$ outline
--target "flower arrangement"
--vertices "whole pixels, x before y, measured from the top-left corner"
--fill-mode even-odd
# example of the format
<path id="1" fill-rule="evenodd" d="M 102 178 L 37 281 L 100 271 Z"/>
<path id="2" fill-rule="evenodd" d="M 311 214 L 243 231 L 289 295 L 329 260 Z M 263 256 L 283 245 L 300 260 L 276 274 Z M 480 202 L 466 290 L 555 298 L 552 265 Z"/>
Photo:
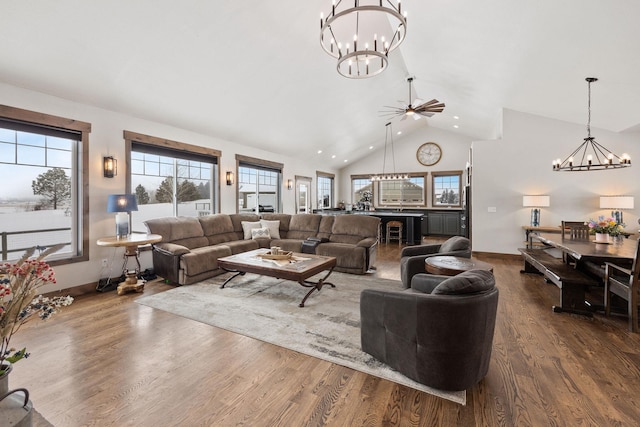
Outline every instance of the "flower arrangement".
<path id="1" fill-rule="evenodd" d="M 60 307 L 69 305 L 73 302 L 73 298 L 69 296 L 61 297 L 47 297 L 40 295 L 36 296 L 37 289 L 49 283 L 55 284 L 56 282 L 53 269 L 41 259 L 60 249 L 63 245 L 57 245 L 49 248 L 40 253 L 36 258 L 30 258 L 39 247 L 30 248 L 17 262 L 0 264 L 0 377 L 9 369 L 5 362 L 15 363 L 20 360 L 29 356 L 25 348 L 18 350 L 10 347 L 11 339 L 24 323 L 36 316 L 45 321 L 58 311 Z"/>
<path id="2" fill-rule="evenodd" d="M 607 234 L 614 236 L 620 235 L 624 228 L 624 224 L 618 223 L 612 218 L 605 218 L 604 216 L 600 216 L 597 221 L 589 219 L 588 225 L 592 234 L 598 233 Z"/>

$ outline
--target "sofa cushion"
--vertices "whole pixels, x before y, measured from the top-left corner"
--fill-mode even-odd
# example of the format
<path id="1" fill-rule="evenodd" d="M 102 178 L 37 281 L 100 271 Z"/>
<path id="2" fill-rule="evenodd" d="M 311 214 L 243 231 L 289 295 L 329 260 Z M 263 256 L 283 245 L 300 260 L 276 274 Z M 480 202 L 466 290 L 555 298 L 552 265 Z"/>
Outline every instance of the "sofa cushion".
<path id="1" fill-rule="evenodd" d="M 469 241 L 467 238 L 460 236 L 454 236 L 443 242 L 439 249 L 440 253 L 469 249 Z"/>
<path id="2" fill-rule="evenodd" d="M 257 228 L 251 229 L 251 238 L 255 240 L 256 239 L 271 239 L 270 232 L 269 228 L 265 227 L 260 227 L 262 228 Z"/>
<path id="3" fill-rule="evenodd" d="M 254 222 L 242 221 L 241 223 L 243 230 L 243 238 L 246 240 L 252 239 L 251 230 L 256 229 L 263 227 L 259 221 Z"/>
<path id="4" fill-rule="evenodd" d="M 273 213 L 263 213 L 261 216 L 262 219 L 270 221 L 280 221 L 279 228 L 279 234 L 280 238 L 286 238 L 290 223 L 292 215 L 291 214 Z"/>
<path id="5" fill-rule="evenodd" d="M 198 218 L 192 217 L 164 217 L 145 220 L 145 224 L 150 233 L 162 235 L 164 243 L 174 243 L 190 249 L 206 246 L 209 244 Z"/>
<path id="6" fill-rule="evenodd" d="M 495 287 L 495 279 L 493 273 L 486 270 L 470 270 L 447 279 L 441 282 L 431 293 L 433 295 L 459 295 L 483 292 L 491 289 Z"/>
<path id="7" fill-rule="evenodd" d="M 189 253 L 182 255 L 180 259 L 180 267 L 183 269 L 186 276 L 193 276 L 215 270 L 218 268 L 217 259 L 223 257 L 232 255 L 231 249 L 227 246 L 223 245 L 217 245 L 213 246 L 207 246 L 195 249 Z"/>
<path id="8" fill-rule="evenodd" d="M 221 245 L 224 245 L 231 249 L 232 254 L 236 254 L 244 252 L 247 252 L 252 250 L 259 249 L 261 246 L 259 242 L 263 241 L 268 242 L 266 239 L 258 239 L 256 240 L 250 239 L 248 240 L 238 240 L 227 242 Z"/>
<path id="9" fill-rule="evenodd" d="M 308 237 L 316 237 L 322 217 L 322 215 L 316 214 L 296 214 L 291 217 L 289 228 L 286 236 L 281 236 L 282 238 L 304 240 Z"/>
<path id="10" fill-rule="evenodd" d="M 336 217 L 335 215 L 323 215 L 320 223 L 318 232 L 316 237 L 329 239 L 332 233 L 333 224 Z"/>
<path id="11" fill-rule="evenodd" d="M 335 218 L 332 229 L 332 233 L 329 239 L 332 242 L 341 243 L 356 244 L 363 239 L 367 237 L 377 237 L 380 219 L 372 216 L 358 215 L 339 215 Z"/>
<path id="12" fill-rule="evenodd" d="M 269 232 L 270 238 L 277 239 L 281 238 L 280 237 L 280 231 L 279 233 L 280 221 L 278 220 L 269 220 L 261 219 L 260 222 L 261 226 L 267 228 Z"/>
<path id="13" fill-rule="evenodd" d="M 240 240 L 244 239 L 244 231 L 241 222 L 244 221 L 251 222 L 255 222 L 259 221 L 260 217 L 255 214 L 240 213 L 238 214 L 228 214 L 231 220 L 233 225 L 233 229 L 236 234 L 236 240 Z"/>
<path id="14" fill-rule="evenodd" d="M 213 245 L 238 239 L 234 231 L 232 222 L 228 214 L 213 214 L 199 217 L 198 220 L 200 221 L 204 234 L 207 238 L 210 245 Z"/>

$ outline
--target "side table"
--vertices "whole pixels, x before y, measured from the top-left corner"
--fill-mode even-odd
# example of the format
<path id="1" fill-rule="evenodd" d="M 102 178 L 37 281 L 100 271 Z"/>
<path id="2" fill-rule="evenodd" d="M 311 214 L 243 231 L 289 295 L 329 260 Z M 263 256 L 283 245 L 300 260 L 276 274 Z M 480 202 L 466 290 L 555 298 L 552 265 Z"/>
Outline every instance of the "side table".
<path id="1" fill-rule="evenodd" d="M 143 292 L 146 281 L 137 279 L 140 271 L 139 252 L 139 246 L 149 244 L 160 242 L 163 236 L 156 234 L 131 234 L 124 238 L 110 237 L 104 237 L 97 240 L 98 246 L 113 247 L 125 247 L 124 259 L 122 271 L 126 277 L 125 281 L 118 286 L 116 294 L 121 295 L 130 291 Z M 128 265 L 130 257 L 135 260 L 136 265 L 134 270 L 129 270 Z"/>
<path id="2" fill-rule="evenodd" d="M 439 275 L 454 276 L 465 271 L 478 269 L 493 272 L 493 267 L 491 264 L 471 258 L 458 257 L 452 256 L 434 256 L 425 258 L 425 270 L 429 273 Z"/>

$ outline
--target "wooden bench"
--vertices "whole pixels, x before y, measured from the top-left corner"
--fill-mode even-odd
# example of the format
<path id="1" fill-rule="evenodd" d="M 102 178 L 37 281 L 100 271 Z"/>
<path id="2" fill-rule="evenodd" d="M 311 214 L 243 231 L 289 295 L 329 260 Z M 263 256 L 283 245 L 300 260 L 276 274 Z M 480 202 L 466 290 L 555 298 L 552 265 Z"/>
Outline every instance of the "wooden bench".
<path id="1" fill-rule="evenodd" d="M 560 288 L 560 306 L 553 306 L 553 312 L 567 312 L 590 316 L 593 316 L 588 306 L 585 302 L 585 290 L 586 286 L 596 286 L 600 284 L 599 280 L 567 264 L 560 258 L 555 258 L 542 249 L 519 248 L 524 259 L 524 268 L 520 273 L 531 273 L 542 274 L 549 281 L 553 283 Z"/>

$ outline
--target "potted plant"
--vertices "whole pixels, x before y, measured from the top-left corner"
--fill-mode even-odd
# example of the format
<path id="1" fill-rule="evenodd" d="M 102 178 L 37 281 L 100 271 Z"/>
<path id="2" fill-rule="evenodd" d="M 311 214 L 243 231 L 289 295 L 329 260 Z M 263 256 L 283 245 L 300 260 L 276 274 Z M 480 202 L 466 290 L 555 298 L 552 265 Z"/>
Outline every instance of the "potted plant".
<path id="1" fill-rule="evenodd" d="M 623 230 L 625 224 L 618 223 L 612 218 L 605 218 L 604 216 L 600 216 L 597 221 L 589 219 L 588 225 L 590 229 L 591 234 L 595 234 L 596 238 L 596 242 L 603 243 L 608 243 L 610 238 L 609 236 L 619 236 Z"/>

